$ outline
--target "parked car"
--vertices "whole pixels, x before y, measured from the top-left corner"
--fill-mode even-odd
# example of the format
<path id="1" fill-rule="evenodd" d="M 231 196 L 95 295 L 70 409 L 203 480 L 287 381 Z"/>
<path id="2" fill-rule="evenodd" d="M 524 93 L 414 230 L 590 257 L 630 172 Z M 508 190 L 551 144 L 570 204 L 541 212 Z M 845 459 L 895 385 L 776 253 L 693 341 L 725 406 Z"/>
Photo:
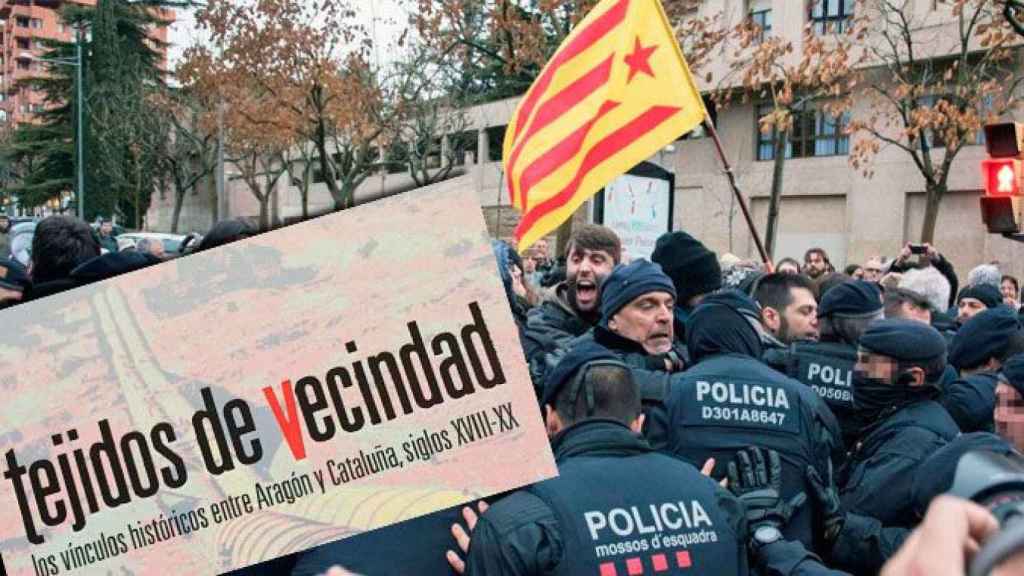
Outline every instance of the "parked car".
<path id="1" fill-rule="evenodd" d="M 12 226 L 10 230 L 9 235 L 12 256 L 25 266 L 28 266 L 31 260 L 31 250 L 34 233 L 37 224 L 35 220 L 31 219 L 23 220 L 15 224 L 12 218 Z"/>
<path id="2" fill-rule="evenodd" d="M 165 252 L 171 254 L 180 254 L 182 241 L 185 239 L 184 235 L 144 232 L 126 232 L 116 236 L 119 251 L 123 251 L 130 248 L 134 248 L 139 241 L 145 238 L 151 241 L 160 241 L 163 245 Z"/>

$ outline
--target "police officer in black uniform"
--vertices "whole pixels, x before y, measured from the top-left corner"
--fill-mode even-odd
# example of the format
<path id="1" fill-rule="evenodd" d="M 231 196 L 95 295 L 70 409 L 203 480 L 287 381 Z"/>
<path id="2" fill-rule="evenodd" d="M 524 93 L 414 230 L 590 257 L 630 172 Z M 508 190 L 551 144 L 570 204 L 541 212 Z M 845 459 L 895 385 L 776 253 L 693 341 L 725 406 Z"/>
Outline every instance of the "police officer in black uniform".
<path id="1" fill-rule="evenodd" d="M 545 574 L 603 576 L 645 573 L 725 576 L 749 574 L 748 551 L 765 574 L 839 574 L 826 568 L 798 542 L 785 541 L 779 529 L 790 515 L 777 490 L 765 489 L 750 472 L 752 486 L 741 487 L 739 500 L 689 464 L 656 452 L 638 434 L 642 424 L 639 393 L 628 368 L 599 345 L 585 344 L 570 351 L 549 375 L 545 391 L 546 421 L 559 470 L 558 477 L 516 492 L 493 504 L 473 527 L 465 565 L 466 574 L 507 575 L 540 575 Z M 748 537 L 748 521 L 752 521 L 757 537 Z"/>
<path id="2" fill-rule="evenodd" d="M 999 372 L 1004 362 L 1017 353 L 1024 352 L 1024 334 L 1016 312 L 1005 306 L 1000 306 L 979 312 L 967 321 L 953 339 L 949 354 L 949 363 L 959 372 L 960 378 L 948 384 L 943 390 L 941 401 L 963 433 L 978 432 L 994 432 L 994 412 L 996 405 L 996 389 L 1000 381 Z"/>
<path id="3" fill-rule="evenodd" d="M 861 281 L 848 281 L 828 291 L 822 299 L 817 312 L 819 320 L 820 341 L 795 342 L 787 348 L 770 348 L 763 357 L 769 365 L 809 386 L 822 397 L 838 420 L 843 431 L 844 441 L 849 442 L 859 429 L 853 418 L 853 369 L 857 359 L 857 342 L 870 323 L 881 318 L 883 311 L 882 294 L 877 284 Z"/>
<path id="4" fill-rule="evenodd" d="M 839 443 L 837 426 L 824 404 L 815 392 L 797 381 L 776 372 L 760 361 L 763 352 L 758 330 L 760 314 L 757 304 L 741 292 L 730 290 L 709 296 L 694 311 L 687 323 L 687 347 L 694 366 L 680 374 L 673 375 L 663 410 L 653 410 L 650 417 L 665 421 L 654 428 L 667 430 L 665 441 L 655 446 L 699 466 L 710 458 L 716 458 L 716 475 L 720 475 L 737 450 L 750 445 L 776 450 L 782 456 L 783 498 L 793 498 L 810 488 L 805 477 L 808 465 L 827 477 L 832 451 Z M 798 540 L 813 549 L 820 541 L 820 524 L 816 527 L 814 506 L 806 506 L 797 512 L 784 531 L 787 538 Z"/>
<path id="5" fill-rule="evenodd" d="M 848 458 L 843 476 L 841 498 L 844 509 L 876 518 L 885 525 L 911 527 L 917 521 L 912 509 L 912 481 L 914 470 L 929 455 L 943 446 L 959 434 L 959 429 L 948 413 L 936 400 L 941 392 L 938 385 L 946 366 L 946 342 L 935 329 L 920 322 L 897 319 L 887 319 L 873 323 L 860 338 L 854 393 L 857 416 L 864 424 Z"/>

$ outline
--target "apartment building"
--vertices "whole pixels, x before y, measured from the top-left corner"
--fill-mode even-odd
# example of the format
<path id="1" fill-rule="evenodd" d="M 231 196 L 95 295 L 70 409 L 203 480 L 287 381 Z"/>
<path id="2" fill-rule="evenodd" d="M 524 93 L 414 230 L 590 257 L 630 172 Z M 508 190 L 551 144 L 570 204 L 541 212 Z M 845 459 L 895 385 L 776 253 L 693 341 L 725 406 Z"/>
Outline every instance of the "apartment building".
<path id="1" fill-rule="evenodd" d="M 851 138 L 843 133 L 845 118 L 830 118 L 814 104 L 797 117 L 787 156 L 776 257 L 800 257 L 811 246 L 825 247 L 837 267 L 862 262 L 874 254 L 895 255 L 905 242 L 919 239 L 924 209 L 924 180 L 907 153 L 893 147 L 885 148 L 874 158 L 872 178 L 849 165 Z M 673 229 L 689 231 L 717 251 L 756 259 L 756 250 L 709 139 L 691 133 L 649 160 L 674 173 Z M 980 164 L 986 153 L 979 141 L 962 149 L 952 167 L 948 193 L 940 207 L 935 244 L 964 273 L 976 264 L 997 260 L 1016 276 L 1024 275 L 1024 245 L 987 233 L 980 219 L 979 198 L 982 186 Z M 478 195 L 492 234 L 510 238 L 519 215 L 508 203 L 508 193 L 502 184 L 501 149 L 505 128 L 517 105 L 515 98 L 473 108 L 466 112 L 475 137 L 457 170 Z M 718 130 L 759 229 L 764 233 L 773 169 L 771 137 L 760 132 L 758 122 L 764 104 L 735 103 L 715 114 Z M 854 0 L 704 0 L 700 13 L 721 12 L 732 24 L 749 17 L 762 25 L 765 34 L 787 36 L 799 46 L 805 25 L 822 31 L 840 29 L 850 23 Z M 955 33 L 949 5 L 942 0 L 909 0 L 932 34 Z M 356 193 L 359 201 L 412 188 L 408 175 L 382 173 L 368 179 Z M 212 187 L 206 196 L 189 197 L 183 215 L 183 229 L 205 230 L 212 221 Z M 227 192 L 231 216 L 258 215 L 258 204 L 240 181 L 233 180 L 229 171 Z M 271 206 L 277 220 L 285 220 L 301 213 L 298 189 L 284 178 Z M 171 206 L 154 200 L 149 222 L 156 229 L 168 227 Z M 311 190 L 310 205 L 313 212 L 330 208 L 330 197 L 321 183 Z M 715 78 L 721 78 L 729 63 L 718 60 L 710 65 Z M 858 100 L 850 114 L 857 115 L 867 104 Z M 591 218 L 588 205 L 577 216 Z"/>
<path id="2" fill-rule="evenodd" d="M 34 58 L 45 52 L 41 40 L 45 39 L 71 41 L 75 39 L 76 31 L 61 21 L 60 10 L 67 0 L 0 0 L 0 122 L 20 123 L 32 121 L 33 115 L 44 107 L 43 96 L 35 91 L 17 87 L 17 81 L 23 78 L 40 75 L 46 67 Z M 167 27 L 153 29 L 152 36 L 156 45 L 161 45 L 167 41 Z M 175 19 L 173 10 L 154 9 L 160 19 L 171 22 Z M 76 5 L 95 5 L 96 0 L 72 0 Z"/>

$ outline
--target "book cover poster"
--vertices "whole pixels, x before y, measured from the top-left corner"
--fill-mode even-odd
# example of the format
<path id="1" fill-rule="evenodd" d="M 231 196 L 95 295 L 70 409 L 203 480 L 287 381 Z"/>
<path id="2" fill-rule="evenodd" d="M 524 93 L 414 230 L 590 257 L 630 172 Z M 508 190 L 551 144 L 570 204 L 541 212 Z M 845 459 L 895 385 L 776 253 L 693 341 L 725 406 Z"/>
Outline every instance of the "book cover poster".
<path id="1" fill-rule="evenodd" d="M 0 470 L 0 559 L 8 574 L 166 573 L 203 574 L 226 572 L 553 476 L 556 470 L 477 199 L 471 190 L 442 185 L 403 194 L 17 307 L 0 314 Z"/>

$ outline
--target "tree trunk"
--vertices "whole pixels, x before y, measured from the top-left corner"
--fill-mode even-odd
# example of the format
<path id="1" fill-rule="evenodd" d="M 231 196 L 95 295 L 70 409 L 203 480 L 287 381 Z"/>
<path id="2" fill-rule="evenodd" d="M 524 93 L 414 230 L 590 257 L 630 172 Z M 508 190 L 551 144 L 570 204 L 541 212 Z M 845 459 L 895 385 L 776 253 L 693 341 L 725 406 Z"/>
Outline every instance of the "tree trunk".
<path id="1" fill-rule="evenodd" d="M 786 143 L 789 135 L 784 131 L 776 130 L 774 141 L 774 160 L 772 182 L 768 210 L 766 233 L 766 250 L 770 259 L 774 260 L 774 252 L 776 244 L 778 218 L 780 207 L 784 172 Z"/>
<path id="2" fill-rule="evenodd" d="M 177 188 L 175 190 L 175 201 L 172 214 L 171 229 L 171 234 L 177 234 L 179 226 L 185 192 Z"/>
<path id="3" fill-rule="evenodd" d="M 322 174 L 329 192 L 333 199 L 335 210 L 342 210 L 347 208 L 344 194 L 339 188 L 336 175 L 327 148 L 327 135 L 326 128 L 322 119 L 318 123 L 315 133 L 314 144 L 319 155 L 319 161 Z"/>
<path id="4" fill-rule="evenodd" d="M 312 177 L 312 165 L 310 162 L 306 162 L 304 167 L 301 188 L 302 220 L 305 221 L 309 219 L 309 210 L 308 212 L 310 182 Z"/>
<path id="5" fill-rule="evenodd" d="M 921 243 L 933 243 L 939 210 L 940 204 L 946 190 L 946 186 L 941 184 L 930 184 L 926 186 L 926 203 L 921 235 Z"/>
<path id="6" fill-rule="evenodd" d="M 260 210 L 259 215 L 260 229 L 261 233 L 270 230 L 269 219 L 269 204 L 272 196 L 272 192 L 268 190 L 267 193 L 259 197 Z"/>

